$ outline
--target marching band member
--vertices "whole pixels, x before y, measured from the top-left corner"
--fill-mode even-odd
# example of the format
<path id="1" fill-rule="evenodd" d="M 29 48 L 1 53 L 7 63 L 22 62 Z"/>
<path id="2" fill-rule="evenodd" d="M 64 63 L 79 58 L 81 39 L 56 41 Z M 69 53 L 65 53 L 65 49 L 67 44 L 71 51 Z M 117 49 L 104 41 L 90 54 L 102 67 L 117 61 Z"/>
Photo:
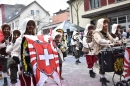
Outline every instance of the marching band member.
<path id="1" fill-rule="evenodd" d="M 112 31 L 111 35 L 114 39 L 116 41 L 121 40 L 122 36 L 120 33 L 121 25 L 117 24 L 113 24 L 112 27 Z"/>
<path id="2" fill-rule="evenodd" d="M 13 47 L 13 51 L 11 53 L 12 58 L 18 65 L 20 62 L 20 60 L 18 60 L 22 58 L 18 56 L 21 55 L 21 47 L 22 39 L 24 35 L 35 35 L 35 31 L 36 25 L 34 20 L 30 18 L 26 18 L 23 23 L 23 25 L 20 31 L 21 31 L 21 35 L 16 41 Z M 26 74 L 26 76 L 23 70 L 22 68 L 22 74 L 20 76 L 20 80 L 21 86 L 31 86 L 31 78 L 33 79 L 33 85 L 36 86 L 36 83 L 34 75 L 32 75 L 32 78 L 31 76 Z M 29 66 L 30 63 L 28 50 L 27 49 L 24 53 L 24 54 L 26 58 L 25 58 Z M 32 71 L 31 69 L 30 71 Z"/>
<path id="3" fill-rule="evenodd" d="M 9 58 L 9 54 L 6 53 L 6 48 L 8 44 L 9 44 L 12 39 L 11 31 L 11 27 L 7 24 L 3 24 L 1 28 L 2 28 L 2 31 L 4 36 L 4 40 L 3 40 L 1 44 L 0 42 L 0 58 L 1 56 L 0 60 L 1 58 L 2 70 L 4 79 L 4 83 L 3 86 L 8 86 L 7 75 L 8 68 L 7 67 L 7 59 Z"/>
<path id="4" fill-rule="evenodd" d="M 17 79 L 18 65 L 12 60 L 11 60 L 8 62 L 11 74 L 10 77 L 12 85 L 13 84 L 17 83 Z M 10 46 L 9 44 L 6 49 L 6 53 L 11 54 L 12 49 L 13 51 L 13 46 L 16 40 L 21 34 L 19 30 L 14 30 L 13 33 L 13 38 L 11 44 L 10 42 Z"/>
<path id="5" fill-rule="evenodd" d="M 60 45 L 62 45 L 60 47 L 61 53 L 62 51 L 63 56 L 63 60 L 66 60 L 64 58 L 67 57 L 67 49 L 68 49 L 67 45 L 67 41 L 63 30 L 61 29 L 57 29 L 56 32 L 58 32 L 62 34 Z"/>
<path id="6" fill-rule="evenodd" d="M 61 43 L 62 37 L 62 33 L 56 32 L 52 35 L 52 37 L 56 45 L 57 50 L 59 58 L 59 62 L 60 70 L 60 79 L 63 80 L 64 78 L 62 76 L 62 65 L 63 59 L 63 55 L 61 47 L 62 47 Z"/>
<path id="7" fill-rule="evenodd" d="M 90 49 L 88 53 L 87 55 L 86 53 L 86 61 L 88 66 L 90 77 L 95 78 L 96 73 L 93 72 L 93 68 L 94 64 L 97 60 L 97 58 L 93 53 L 92 45 L 93 47 L 92 35 L 94 28 L 94 26 L 90 24 L 87 24 L 84 32 L 83 43 L 83 47 Z"/>
<path id="8" fill-rule="evenodd" d="M 100 81 L 102 84 L 102 86 L 107 86 L 106 82 L 111 82 L 105 78 L 105 73 L 102 69 L 102 64 L 101 66 L 102 61 L 101 60 L 101 56 L 100 51 L 104 48 L 108 46 L 108 45 L 112 43 L 110 42 L 113 42 L 113 38 L 112 37 L 109 33 L 108 30 L 108 26 L 109 20 L 106 18 L 102 18 L 98 20 L 97 23 L 97 27 L 95 31 L 93 32 L 94 42 L 93 46 L 94 48 L 93 47 L 94 55 L 98 55 L 99 62 L 99 66 L 100 70 L 99 68 L 100 77 Z"/>
<path id="9" fill-rule="evenodd" d="M 76 31 L 74 31 L 72 36 L 71 43 L 73 47 L 74 57 L 75 55 L 76 61 L 75 63 L 77 64 L 82 62 L 79 61 L 80 56 L 80 52 L 79 47 L 80 49 L 80 43 L 82 43 L 82 41 L 79 36 L 79 33 Z"/>

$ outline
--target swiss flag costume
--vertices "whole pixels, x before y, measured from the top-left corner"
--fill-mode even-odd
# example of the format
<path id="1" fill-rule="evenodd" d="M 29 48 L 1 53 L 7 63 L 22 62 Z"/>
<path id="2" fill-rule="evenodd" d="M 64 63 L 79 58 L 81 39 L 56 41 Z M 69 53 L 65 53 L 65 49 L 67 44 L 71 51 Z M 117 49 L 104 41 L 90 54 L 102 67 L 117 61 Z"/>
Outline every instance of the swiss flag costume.
<path id="1" fill-rule="evenodd" d="M 52 37 L 48 38 L 48 41 L 46 41 L 45 42 L 44 37 L 43 35 L 37 36 L 32 36 L 26 35 L 24 36 L 28 44 L 29 51 L 31 64 L 33 68 L 33 72 L 36 79 L 36 82 L 37 86 L 43 86 L 45 81 L 48 77 L 52 77 L 57 83 L 60 86 L 61 86 L 60 80 L 59 67 L 59 63 L 58 54 L 54 43 L 52 39 L 50 38 Z"/>

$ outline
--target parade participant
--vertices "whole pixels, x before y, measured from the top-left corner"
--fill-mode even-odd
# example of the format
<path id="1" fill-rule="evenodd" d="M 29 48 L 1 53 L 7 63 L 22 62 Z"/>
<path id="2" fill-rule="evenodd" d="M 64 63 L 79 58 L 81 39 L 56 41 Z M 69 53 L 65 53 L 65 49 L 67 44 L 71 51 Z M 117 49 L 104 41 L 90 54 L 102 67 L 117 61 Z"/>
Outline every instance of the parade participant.
<path id="1" fill-rule="evenodd" d="M 111 82 L 105 78 L 105 73 L 102 69 L 102 64 L 101 66 L 102 63 L 100 51 L 104 48 L 109 46 L 107 45 L 109 45 L 113 42 L 113 38 L 112 37 L 109 33 L 108 31 L 108 27 L 109 19 L 105 18 L 102 18 L 98 20 L 97 23 L 97 27 L 95 31 L 93 33 L 94 40 L 93 38 L 94 43 L 93 45 L 94 49 L 93 47 L 94 55 L 98 55 L 99 63 L 99 69 L 100 77 L 100 81 L 102 84 L 102 86 L 107 86 L 106 82 Z"/>
<path id="2" fill-rule="evenodd" d="M 93 68 L 94 64 L 97 60 L 97 57 L 94 55 L 92 47 L 93 45 L 92 36 L 93 38 L 92 34 L 94 29 L 94 26 L 90 24 L 87 24 L 84 32 L 83 43 L 83 47 L 88 48 L 86 49 L 90 49 L 88 53 L 87 55 L 86 53 L 86 61 L 88 66 L 90 77 L 95 78 L 96 73 L 93 72 Z"/>
<path id="3" fill-rule="evenodd" d="M 11 52 L 11 56 L 14 61 L 18 64 L 21 62 L 19 60 L 22 58 L 18 56 L 21 55 L 21 46 L 22 40 L 24 35 L 35 35 L 35 31 L 36 25 L 34 20 L 30 18 L 26 18 L 23 23 L 22 27 L 20 31 L 21 31 L 21 36 L 18 38 L 17 39 L 13 47 L 13 51 Z M 22 72 L 20 76 L 20 80 L 21 86 L 31 86 L 31 78 L 33 79 L 32 82 L 33 80 L 33 85 L 36 86 L 36 83 L 34 75 L 32 75 L 32 77 L 29 75 L 24 73 L 24 71 L 22 67 L 21 66 Z M 24 53 L 26 61 L 29 62 L 29 56 L 27 48 Z M 30 67 L 30 71 L 33 71 L 31 69 Z M 27 64 L 30 65 L 30 63 Z"/>
<path id="4" fill-rule="evenodd" d="M 63 80 L 64 78 L 62 76 L 62 64 L 64 56 L 63 54 L 66 50 L 62 43 L 63 39 L 62 40 L 63 33 L 64 33 L 62 29 L 58 29 L 55 33 L 54 31 L 53 37 L 52 35 L 54 41 L 55 41 L 57 48 L 57 50 L 59 58 L 60 74 L 60 79 Z"/>
<path id="5" fill-rule="evenodd" d="M 34 36 L 32 35 L 24 35 L 24 37 L 22 41 L 21 49 L 21 53 L 22 55 L 21 60 L 25 66 L 24 67 L 25 72 L 28 74 L 32 74 L 32 72 L 27 70 L 29 67 L 27 66 L 28 64 L 29 62 L 33 70 L 33 74 L 35 75 L 36 83 L 37 86 L 43 86 L 46 80 L 50 77 L 52 78 L 57 82 L 58 86 L 61 86 L 60 77 L 59 62 L 58 55 L 55 44 L 49 33 L 49 30 L 47 29 L 43 29 L 43 35 Z M 24 55 L 24 53 L 26 50 L 27 49 L 28 49 L 29 55 L 28 61 L 24 60 L 26 59 Z"/>
<path id="6" fill-rule="evenodd" d="M 61 29 L 57 29 L 56 32 L 58 32 L 62 34 L 62 36 L 60 44 L 62 46 L 59 47 L 63 55 L 63 60 L 65 61 L 65 59 L 64 58 L 67 57 L 67 51 L 68 47 L 67 46 L 67 42 L 65 34 L 63 30 Z"/>
<path id="7" fill-rule="evenodd" d="M 64 59 L 65 56 L 66 58 L 66 51 L 67 47 L 65 45 L 64 35 L 63 37 L 64 33 L 65 32 L 61 29 L 57 29 L 55 33 L 54 31 L 55 34 L 54 35 L 55 38 L 54 39 L 57 47 L 57 51 L 59 55 L 59 61 L 60 65 L 59 63 L 60 69 L 60 79 L 63 80 L 64 78 L 62 76 L 62 63 Z M 58 33 L 57 34 L 57 32 L 58 32 Z M 59 37 L 59 35 L 60 35 L 60 36 Z M 58 37 L 57 38 L 57 36 L 58 36 Z"/>
<path id="8" fill-rule="evenodd" d="M 0 42 L 1 44 L 4 39 L 4 36 L 2 30 L 0 28 Z M 2 79 L 2 64 L 0 62 L 0 79 Z"/>
<path id="9" fill-rule="evenodd" d="M 72 36 L 71 43 L 73 48 L 73 52 L 76 59 L 75 63 L 77 64 L 82 62 L 79 61 L 80 56 L 80 52 L 79 47 L 80 49 L 80 43 L 82 43 L 82 41 L 79 36 L 79 33 L 76 31 L 74 31 Z"/>
<path id="10" fill-rule="evenodd" d="M 113 24 L 112 27 L 112 31 L 111 36 L 116 40 L 114 41 L 121 40 L 122 36 L 120 32 L 121 26 L 122 25 L 117 24 Z"/>
<path id="11" fill-rule="evenodd" d="M 17 83 L 17 79 L 18 65 L 13 61 L 15 60 L 10 59 L 8 63 L 8 64 L 12 64 L 9 66 L 11 74 L 10 76 L 11 82 L 13 84 Z M 11 54 L 12 49 L 13 51 L 13 46 L 16 40 L 21 34 L 19 30 L 14 30 L 13 33 L 13 38 L 11 43 L 10 41 L 10 45 L 8 45 L 6 49 L 6 53 Z"/>
<path id="12" fill-rule="evenodd" d="M 3 24 L 1 28 L 2 28 L 2 31 L 4 36 L 4 40 L 3 40 L 1 44 L 0 42 L 0 57 L 2 66 L 2 70 L 4 79 L 4 83 L 3 86 L 8 86 L 7 75 L 7 70 L 8 72 L 7 65 L 7 60 L 9 57 L 9 56 L 6 52 L 6 48 L 9 43 L 10 42 L 12 38 L 11 33 L 11 27 L 7 24 Z"/>

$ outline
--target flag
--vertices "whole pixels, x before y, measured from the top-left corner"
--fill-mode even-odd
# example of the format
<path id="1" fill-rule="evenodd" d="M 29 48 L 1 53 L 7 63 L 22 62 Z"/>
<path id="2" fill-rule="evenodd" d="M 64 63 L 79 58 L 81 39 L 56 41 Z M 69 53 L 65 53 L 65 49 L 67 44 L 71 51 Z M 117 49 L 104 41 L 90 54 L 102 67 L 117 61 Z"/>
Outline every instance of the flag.
<path id="1" fill-rule="evenodd" d="M 39 36 L 25 36 L 26 40 L 27 40 L 28 44 L 29 51 L 31 64 L 33 68 L 34 75 L 36 79 L 37 86 L 43 86 L 44 83 L 48 77 L 50 77 L 54 79 L 57 83 L 60 86 L 61 86 L 60 77 L 59 63 L 58 54 L 55 46 L 51 38 L 47 39 L 50 41 L 46 42 L 44 39 L 43 35 Z"/>
<path id="2" fill-rule="evenodd" d="M 124 65 L 124 73 L 125 75 L 124 76 L 126 81 L 130 79 L 130 49 L 126 48 L 125 52 Z"/>
<path id="3" fill-rule="evenodd" d="M 0 31 L 0 43 L 4 40 L 4 36 L 1 30 Z"/>

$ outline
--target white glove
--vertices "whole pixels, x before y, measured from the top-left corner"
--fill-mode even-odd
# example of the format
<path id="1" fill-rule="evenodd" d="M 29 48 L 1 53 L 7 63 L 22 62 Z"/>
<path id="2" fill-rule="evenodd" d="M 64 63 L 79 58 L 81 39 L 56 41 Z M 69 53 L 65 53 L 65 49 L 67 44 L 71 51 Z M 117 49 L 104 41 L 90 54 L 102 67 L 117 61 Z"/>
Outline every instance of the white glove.
<path id="1" fill-rule="evenodd" d="M 79 50 L 78 46 L 77 48 L 76 46 L 76 50 Z"/>

